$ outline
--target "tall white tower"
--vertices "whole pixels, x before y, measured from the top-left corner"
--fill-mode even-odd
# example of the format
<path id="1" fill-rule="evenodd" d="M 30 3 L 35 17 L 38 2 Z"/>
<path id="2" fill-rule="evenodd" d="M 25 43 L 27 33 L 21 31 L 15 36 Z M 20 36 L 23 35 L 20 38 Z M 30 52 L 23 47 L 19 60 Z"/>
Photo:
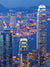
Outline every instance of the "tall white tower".
<path id="1" fill-rule="evenodd" d="M 46 15 L 46 9 L 45 5 L 40 5 L 38 9 L 37 18 L 37 44 L 36 48 L 41 50 L 42 55 L 45 56 L 46 56 L 46 51 L 47 39 L 47 28 Z"/>

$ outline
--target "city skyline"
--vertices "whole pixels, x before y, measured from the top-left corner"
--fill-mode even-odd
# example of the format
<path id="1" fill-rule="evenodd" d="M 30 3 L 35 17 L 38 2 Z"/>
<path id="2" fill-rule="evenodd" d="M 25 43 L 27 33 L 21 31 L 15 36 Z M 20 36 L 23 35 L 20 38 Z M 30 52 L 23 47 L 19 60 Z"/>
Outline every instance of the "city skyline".
<path id="1" fill-rule="evenodd" d="M 46 5 L 40 5 L 40 7 L 37 3 L 38 6 L 34 6 L 30 8 L 27 9 L 23 8 L 25 9 L 21 8 L 9 9 L 3 8 L 5 7 L 1 5 L 0 8 L 1 9 L 0 12 L 0 37 L 1 35 L 0 40 L 0 47 L 1 45 L 0 50 L 0 63 L 1 67 L 10 67 L 7 65 L 10 65 L 12 67 L 13 64 L 13 67 L 19 67 L 17 66 L 22 67 L 45 67 L 48 61 L 46 59 L 50 60 L 49 59 L 50 55 L 50 46 L 49 48 L 50 44 L 50 7 L 46 7 Z M 4 3 L 6 2 L 3 2 L 4 0 L 1 1 Z M 28 6 L 30 7 L 29 3 Z M 8 1 L 9 0 L 5 1 L 8 2 Z M 23 0 L 21 1 L 25 2 Z M 12 1 L 11 5 L 13 3 Z M 36 36 L 37 33 L 37 38 Z M 49 67 L 48 64 L 47 66 Z M 40 2 L 39 4 L 41 4 Z M 47 19 L 46 17 L 47 15 Z M 6 11 L 7 10 L 9 11 Z"/>

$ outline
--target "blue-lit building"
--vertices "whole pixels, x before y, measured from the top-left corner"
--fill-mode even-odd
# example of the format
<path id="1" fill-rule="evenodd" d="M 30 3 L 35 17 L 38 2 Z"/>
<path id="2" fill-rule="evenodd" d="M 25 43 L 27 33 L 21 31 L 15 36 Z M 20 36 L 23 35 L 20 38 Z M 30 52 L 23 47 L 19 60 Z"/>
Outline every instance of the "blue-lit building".
<path id="1" fill-rule="evenodd" d="M 46 56 L 46 51 L 47 39 L 47 28 L 46 15 L 46 9 L 45 5 L 40 5 L 38 9 L 37 18 L 37 49 L 40 49 L 43 56 Z"/>
<path id="2" fill-rule="evenodd" d="M 5 30 L 1 32 L 0 39 L 0 67 L 12 67 L 12 32 L 11 34 L 10 30 L 6 29 Z"/>
<path id="3" fill-rule="evenodd" d="M 39 51 L 39 61 L 40 62 L 39 65 L 40 65 L 40 67 L 45 67 L 44 60 L 43 60 L 44 58 L 41 60 L 42 55 L 43 57 L 45 57 L 45 60 L 46 60 L 46 46 L 47 46 L 47 22 L 46 22 L 46 6 L 45 5 L 40 5 L 38 9 L 38 13 L 37 13 L 37 49 L 41 51 Z M 42 62 L 41 62 L 42 61 Z"/>
<path id="4" fill-rule="evenodd" d="M 28 46 L 27 39 L 25 38 L 21 38 L 20 41 L 19 49 L 20 57 L 20 67 L 28 67 Z"/>

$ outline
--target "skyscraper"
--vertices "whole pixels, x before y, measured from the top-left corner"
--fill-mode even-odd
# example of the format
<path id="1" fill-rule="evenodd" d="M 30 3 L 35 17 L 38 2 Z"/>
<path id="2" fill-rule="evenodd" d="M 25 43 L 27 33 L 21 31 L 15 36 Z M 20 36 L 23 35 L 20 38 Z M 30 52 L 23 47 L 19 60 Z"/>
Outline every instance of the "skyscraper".
<path id="1" fill-rule="evenodd" d="M 28 67 L 28 46 L 27 39 L 25 38 L 21 38 L 20 41 L 19 49 L 20 57 L 20 67 Z"/>
<path id="2" fill-rule="evenodd" d="M 16 16 L 14 15 L 12 15 L 10 19 L 11 26 L 10 27 L 13 32 L 14 35 L 16 32 Z"/>
<path id="3" fill-rule="evenodd" d="M 5 30 L 1 32 L 0 43 L 0 67 L 12 67 L 12 36 L 11 32 L 7 29 L 5 29 Z"/>
<path id="4" fill-rule="evenodd" d="M 46 9 L 45 5 L 40 5 L 38 9 L 37 18 L 37 49 L 40 49 L 42 55 L 45 56 L 46 56 L 46 51 L 47 39 L 47 28 L 46 15 Z"/>

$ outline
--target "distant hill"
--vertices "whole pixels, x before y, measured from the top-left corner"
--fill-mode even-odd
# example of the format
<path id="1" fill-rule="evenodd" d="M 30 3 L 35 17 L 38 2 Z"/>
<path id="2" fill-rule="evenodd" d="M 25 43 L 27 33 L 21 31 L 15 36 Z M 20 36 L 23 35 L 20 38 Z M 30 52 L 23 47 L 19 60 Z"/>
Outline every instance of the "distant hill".
<path id="1" fill-rule="evenodd" d="M 0 13 L 6 13 L 10 10 L 9 9 L 0 4 Z"/>
<path id="2" fill-rule="evenodd" d="M 9 8 L 16 11 L 14 12 L 19 11 L 31 12 L 29 13 L 33 12 L 37 12 L 38 6 L 33 6 L 35 7 L 23 8 Z M 0 13 L 5 13 L 9 12 L 9 9 L 0 4 Z M 50 7 L 46 6 L 47 9 L 50 9 Z"/>

